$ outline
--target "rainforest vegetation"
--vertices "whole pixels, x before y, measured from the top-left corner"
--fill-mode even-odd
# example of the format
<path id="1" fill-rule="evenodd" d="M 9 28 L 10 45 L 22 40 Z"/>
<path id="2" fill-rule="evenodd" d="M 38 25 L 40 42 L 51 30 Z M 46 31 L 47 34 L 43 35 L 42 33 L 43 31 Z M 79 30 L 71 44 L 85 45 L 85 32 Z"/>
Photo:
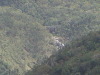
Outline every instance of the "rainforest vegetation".
<path id="1" fill-rule="evenodd" d="M 99 68 L 100 70 L 100 63 L 99 59 L 100 55 L 100 7 L 100 0 L 0 0 L 0 75 L 25 75 L 26 72 L 26 75 L 99 75 L 100 73 Z M 59 46 L 60 42 L 66 46 L 64 48 L 60 47 Z M 54 39 L 56 36 L 56 40 Z M 55 43 L 55 41 L 59 41 Z"/>
<path id="2" fill-rule="evenodd" d="M 76 40 L 71 42 L 71 43 L 66 45 L 63 49 L 59 50 L 57 54 L 53 55 L 47 60 L 43 63 L 41 65 L 35 66 L 36 67 L 32 69 L 34 70 L 28 72 L 26 75 L 99 75 L 100 73 L 100 31 L 96 32 L 92 32 L 87 35 L 80 38 Z"/>

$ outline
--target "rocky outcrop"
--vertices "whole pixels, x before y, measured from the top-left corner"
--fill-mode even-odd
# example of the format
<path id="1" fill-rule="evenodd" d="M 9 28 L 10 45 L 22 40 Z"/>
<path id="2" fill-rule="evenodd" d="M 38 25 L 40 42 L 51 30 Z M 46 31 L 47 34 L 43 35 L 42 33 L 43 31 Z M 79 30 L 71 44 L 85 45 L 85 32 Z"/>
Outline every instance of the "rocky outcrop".
<path id="1" fill-rule="evenodd" d="M 54 36 L 53 38 L 52 36 L 53 42 L 52 44 L 57 47 L 57 51 L 58 50 L 65 46 L 64 42 L 63 44 L 64 39 L 61 37 Z"/>

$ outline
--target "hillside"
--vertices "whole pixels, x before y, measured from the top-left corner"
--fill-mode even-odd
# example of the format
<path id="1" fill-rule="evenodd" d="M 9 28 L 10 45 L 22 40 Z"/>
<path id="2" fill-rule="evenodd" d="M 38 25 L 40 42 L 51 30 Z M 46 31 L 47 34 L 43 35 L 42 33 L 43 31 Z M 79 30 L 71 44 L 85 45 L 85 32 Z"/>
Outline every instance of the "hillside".
<path id="1" fill-rule="evenodd" d="M 6 6 L 4 5 L 19 9 L 23 12 L 24 12 L 32 16 L 35 20 L 37 22 L 45 26 L 50 29 L 50 32 L 55 35 L 65 37 L 63 38 L 69 39 L 70 37 L 70 41 L 71 40 L 77 37 L 88 33 L 89 31 L 98 30 L 100 27 L 100 20 L 99 22 L 100 17 L 99 12 L 100 14 L 100 1 L 98 0 L 4 0 L 0 2 L 1 7 L 2 6 Z M 99 28 L 98 27 L 99 25 Z"/>
<path id="2" fill-rule="evenodd" d="M 100 14 L 100 1 L 98 0 L 2 0 L 4 1 L 0 1 L 0 5 L 3 6 L 8 6 L 19 9 L 23 12 L 24 12 L 30 15 L 34 18 L 36 22 L 40 23 L 40 24 L 45 26 L 50 29 L 50 32 L 55 35 L 65 37 L 63 38 L 69 39 L 70 37 L 70 41 L 71 40 L 77 37 L 85 34 L 92 30 L 93 32 L 93 30 L 97 30 L 99 29 L 98 26 L 100 27 L 100 20 L 99 22 L 100 17 L 99 12 Z"/>
<path id="3" fill-rule="evenodd" d="M 18 69 L 18 71 L 22 72 L 26 70 L 28 70 L 32 67 L 32 63 L 33 65 L 38 61 L 42 62 L 42 58 L 45 58 L 48 54 L 48 56 L 53 52 L 51 51 L 56 49 L 55 48 L 54 46 L 49 44 L 49 42 L 52 40 L 50 39 L 52 35 L 45 30 L 47 29 L 38 23 L 34 22 L 34 21 L 31 16 L 27 15 L 24 13 L 23 13 L 19 10 L 14 9 L 10 7 L 0 7 L 0 60 L 1 60 L 6 63 L 8 64 L 11 69 L 11 70 Z"/>
<path id="4" fill-rule="evenodd" d="M 33 70 L 28 72 L 26 75 L 100 75 L 100 31 L 96 32 L 92 32 L 86 36 L 82 37 L 81 38 L 74 41 L 70 44 L 65 46 L 65 47 L 58 52 L 58 54 L 52 56 L 42 64 L 39 66 L 35 66 L 37 67 L 33 68 Z"/>
<path id="5" fill-rule="evenodd" d="M 23 75 L 27 70 L 31 69 L 34 65 L 39 64 L 40 64 L 49 57 L 53 54 L 54 54 L 60 49 L 71 41 L 88 34 L 88 33 L 92 31 L 96 31 L 100 30 L 100 1 L 98 0 L 0 0 L 0 61 L 0 74 L 6 72 L 5 74 L 16 75 Z M 1 65 L 5 65 L 3 66 L 4 68 L 2 73 L 2 67 Z M 8 70 L 10 71 L 5 71 Z"/>

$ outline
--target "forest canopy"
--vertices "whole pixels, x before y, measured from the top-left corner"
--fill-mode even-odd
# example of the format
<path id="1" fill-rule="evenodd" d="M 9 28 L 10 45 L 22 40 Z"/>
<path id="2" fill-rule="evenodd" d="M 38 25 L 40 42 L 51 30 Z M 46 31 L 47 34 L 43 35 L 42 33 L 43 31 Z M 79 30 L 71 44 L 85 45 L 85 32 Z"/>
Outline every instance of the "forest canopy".
<path id="1" fill-rule="evenodd" d="M 61 54 L 57 54 L 60 55 L 57 59 L 57 60 L 61 58 L 64 60 L 62 60 L 57 62 L 59 66 L 53 68 L 49 65 L 47 65 L 43 66 L 39 69 L 44 68 L 43 70 L 47 72 L 49 71 L 48 68 L 53 70 L 51 71 L 54 71 L 49 73 L 55 74 L 55 69 L 60 75 L 60 73 L 64 75 L 67 70 L 68 72 L 66 73 L 71 74 L 70 72 L 72 71 L 72 75 L 75 74 L 82 75 L 80 69 L 79 71 L 80 68 L 88 63 L 89 64 L 91 63 L 92 59 L 90 59 L 92 54 L 92 52 L 96 52 L 93 50 L 96 50 L 98 54 L 99 52 L 98 48 L 99 44 L 96 43 L 100 41 L 96 41 L 95 40 L 96 44 L 95 46 L 94 40 L 89 38 L 95 38 L 99 33 L 94 31 L 99 31 L 100 29 L 100 0 L 0 0 L 0 74 L 5 73 L 5 75 L 7 74 L 14 75 L 24 75 L 26 71 L 31 69 L 35 65 L 40 64 L 46 60 L 53 54 L 55 54 L 60 48 L 55 44 L 55 40 L 65 45 L 76 39 L 88 34 L 92 37 L 87 36 L 85 40 L 90 40 L 88 41 L 76 43 L 79 41 L 82 41 L 82 39 L 76 41 L 75 50 L 73 46 L 71 45 L 72 48 L 68 48 L 68 49 L 72 49 L 71 54 L 69 50 L 67 53 L 67 50 L 62 50 Z M 64 61 L 68 58 L 72 58 L 68 61 L 73 63 L 74 59 L 78 61 L 76 54 L 81 51 L 79 50 L 82 50 L 83 55 L 85 51 L 90 53 L 85 56 L 88 58 L 82 57 L 83 58 L 85 58 L 81 61 L 86 60 L 86 64 L 85 62 L 81 65 L 78 68 L 76 62 L 71 64 L 72 65 L 68 65 L 68 67 L 64 69 L 60 66 L 58 62 Z M 94 69 L 88 68 L 91 72 L 90 73 L 86 70 L 85 74 L 90 75 L 88 74 L 93 74 L 97 71 L 99 67 L 92 68 Z M 53 39 L 53 38 L 61 38 L 57 40 Z M 80 59 L 82 54 L 80 52 L 80 56 L 79 60 Z M 70 67 L 74 66 L 74 69 Z M 92 32 L 93 33 L 94 36 L 92 36 Z M 75 55 L 76 59 L 73 57 Z M 68 62 L 65 62 L 67 63 L 63 65 L 66 65 Z M 59 68 L 61 70 L 58 72 Z M 91 60 L 91 61 L 88 61 L 88 59 Z M 62 70 L 64 71 L 62 73 L 61 69 Z M 68 52 L 68 56 L 66 56 L 67 54 Z M 81 64 L 79 61 L 78 63 Z M 74 50 L 75 52 L 75 54 L 74 54 Z M 96 54 L 98 55 L 97 57 L 100 55 Z M 76 69 L 77 71 L 74 70 Z"/>

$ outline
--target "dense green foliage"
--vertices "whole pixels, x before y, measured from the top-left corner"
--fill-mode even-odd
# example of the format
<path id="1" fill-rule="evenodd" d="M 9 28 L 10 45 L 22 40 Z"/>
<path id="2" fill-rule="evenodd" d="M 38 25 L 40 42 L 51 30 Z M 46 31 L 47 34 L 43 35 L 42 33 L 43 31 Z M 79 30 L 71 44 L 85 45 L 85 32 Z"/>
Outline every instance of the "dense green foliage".
<path id="1" fill-rule="evenodd" d="M 3 62 L 3 61 L 0 60 L 0 75 L 18 75 L 18 69 L 11 70 L 10 67 L 9 65 L 8 67 L 8 64 Z"/>
<path id="2" fill-rule="evenodd" d="M 32 68 L 35 63 L 40 64 L 45 58 L 49 57 L 52 53 L 52 50 L 54 53 L 57 49 L 54 44 L 51 44 L 55 41 L 51 38 L 56 36 L 59 37 L 64 38 L 65 43 L 66 43 L 71 40 L 76 39 L 76 38 L 84 35 L 89 33 L 91 31 L 98 31 L 100 28 L 100 1 L 98 0 L 0 0 L 0 60 L 4 66 L 3 69 L 4 71 L 8 70 L 7 73 L 11 75 L 24 75 L 22 74 L 26 72 L 24 71 L 31 69 L 31 66 Z M 51 69 L 51 67 L 47 65 L 45 65 L 46 67 Z M 0 75 L 2 70 L 1 69 L 2 67 L 0 66 Z M 90 45 L 95 45 L 93 44 L 92 44 Z M 7 67 L 5 67 L 6 64 Z M 43 71 L 45 69 L 44 67 Z M 87 47 L 88 49 L 88 44 Z M 47 68 L 47 70 L 46 73 L 48 70 Z"/>
<path id="3" fill-rule="evenodd" d="M 29 72 L 25 75 L 100 75 L 100 31 L 98 32 L 92 32 L 88 35 L 76 40 L 77 41 L 72 42 L 70 45 L 66 45 L 65 48 L 64 48 L 58 52 L 59 53 L 50 57 L 52 58 L 50 58 L 42 64 L 39 66 L 37 66 L 33 69 L 34 70 Z"/>
<path id="4" fill-rule="evenodd" d="M 49 27 L 52 31 L 52 33 L 56 34 L 56 35 L 65 37 L 66 38 L 71 38 L 69 39 L 77 37 L 78 35 L 82 35 L 92 30 L 98 30 L 98 25 L 100 28 L 100 20 L 99 22 L 100 17 L 99 12 L 100 14 L 100 1 L 98 0 L 2 0 L 0 3 L 0 5 L 5 6 L 3 5 L 11 6 L 11 7 L 20 9 L 21 11 L 26 13 L 30 15 L 34 18 L 34 20 L 43 25 Z M 52 30 L 53 29 L 55 30 Z"/>
<path id="5" fill-rule="evenodd" d="M 0 60 L 0 74 L 3 75 L 4 73 L 4 75 L 8 73 L 7 71 L 9 71 L 8 65 L 4 63 L 4 62 Z"/>
<path id="6" fill-rule="evenodd" d="M 0 55 L 1 60 L 9 65 L 11 70 L 18 69 L 18 72 L 19 70 L 21 75 L 25 70 L 29 70 L 32 66 L 33 65 L 39 60 L 39 63 L 42 59 L 43 58 L 47 56 L 48 54 L 48 57 L 50 52 L 51 55 L 51 50 L 53 50 L 56 48 L 48 43 L 51 41 L 50 39 L 52 35 L 49 33 L 47 31 L 43 26 L 38 23 L 34 22 L 33 18 L 31 16 L 27 15 L 24 13 L 23 13 L 19 10 L 14 9 L 10 7 L 0 7 Z M 47 51 L 48 49 L 49 51 L 48 53 Z M 15 75 L 14 73 L 13 75 Z"/>

